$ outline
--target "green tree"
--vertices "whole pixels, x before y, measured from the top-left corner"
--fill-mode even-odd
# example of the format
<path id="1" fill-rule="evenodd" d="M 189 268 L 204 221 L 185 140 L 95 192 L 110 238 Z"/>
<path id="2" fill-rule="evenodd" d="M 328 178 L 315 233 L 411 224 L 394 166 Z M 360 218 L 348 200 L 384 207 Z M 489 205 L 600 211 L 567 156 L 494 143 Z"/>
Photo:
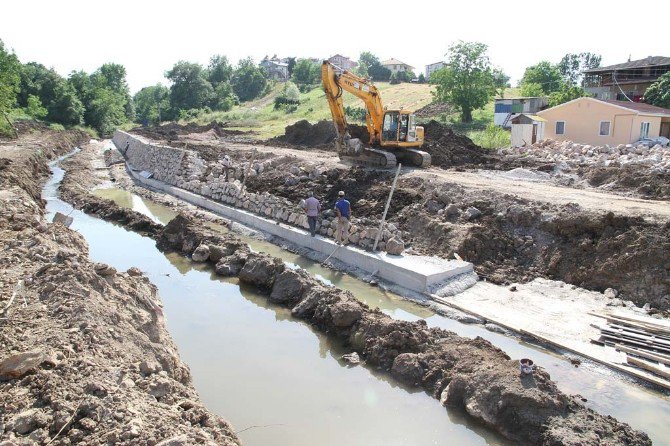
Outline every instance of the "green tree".
<path id="1" fill-rule="evenodd" d="M 379 58 L 370 52 L 362 52 L 359 57 L 359 71 L 362 70 L 366 71 L 369 77 L 376 81 L 388 81 L 392 74 L 390 70 L 381 65 Z"/>
<path id="2" fill-rule="evenodd" d="M 210 58 L 210 62 L 207 69 L 207 79 L 215 89 L 219 84 L 230 82 L 233 72 L 233 68 L 226 56 L 220 55 L 215 55 Z"/>
<path id="3" fill-rule="evenodd" d="M 426 81 L 425 75 L 422 73 L 420 73 L 418 77 L 418 82 L 421 84 L 425 83 Z"/>
<path id="4" fill-rule="evenodd" d="M 200 64 L 183 61 L 178 61 L 173 68 L 165 73 L 165 77 L 170 80 L 172 84 L 170 88 L 170 103 L 172 108 L 179 113 L 179 110 L 200 109 L 207 105 L 211 100 L 214 92 L 211 84 L 206 78 L 206 72 Z"/>
<path id="5" fill-rule="evenodd" d="M 541 85 L 536 83 L 522 83 L 520 87 L 520 92 L 521 96 L 528 97 L 540 97 L 545 95 L 544 91 Z"/>
<path id="6" fill-rule="evenodd" d="M 292 75 L 294 67 L 295 67 L 297 60 L 297 58 L 295 57 L 288 57 L 287 60 L 287 69 L 289 77 Z"/>
<path id="7" fill-rule="evenodd" d="M 553 65 L 547 61 L 542 61 L 537 64 L 529 67 L 527 67 L 521 80 L 521 86 L 525 83 L 532 83 L 540 85 L 544 94 L 548 94 L 552 92 L 560 90 L 563 83 L 563 78 L 557 66 Z"/>
<path id="8" fill-rule="evenodd" d="M 299 59 L 296 63 L 291 78 L 294 83 L 302 90 L 305 90 L 319 82 L 320 76 L 320 65 L 317 64 L 308 59 Z"/>
<path id="9" fill-rule="evenodd" d="M 565 82 L 572 86 L 577 85 L 582 82 L 582 72 L 589 69 L 599 67 L 603 56 L 589 52 L 579 53 L 580 54 L 568 53 L 562 58 L 557 67 Z"/>
<path id="10" fill-rule="evenodd" d="M 564 83 L 559 91 L 552 92 L 549 96 L 548 105 L 551 107 L 582 97 L 588 96 L 588 93 L 581 87 Z"/>
<path id="11" fill-rule="evenodd" d="M 110 136 L 116 128 L 127 120 L 125 112 L 125 108 L 127 100 L 123 95 L 109 88 L 96 88 L 93 97 L 86 112 L 90 117 L 87 123 L 99 131 L 102 136 Z"/>
<path id="12" fill-rule="evenodd" d="M 651 85 L 647 89 L 644 96 L 644 101 L 650 104 L 670 109 L 670 72 L 667 72 L 662 75 Z"/>
<path id="13" fill-rule="evenodd" d="M 233 74 L 231 82 L 234 92 L 241 101 L 248 101 L 257 98 L 264 92 L 267 85 L 267 80 L 265 74 L 261 68 L 256 65 L 251 57 L 240 60 L 236 69 Z"/>
<path id="14" fill-rule="evenodd" d="M 74 88 L 64 80 L 58 83 L 54 89 L 54 98 L 49 104 L 45 104 L 48 111 L 47 116 L 47 120 L 65 125 L 78 125 L 82 123 L 85 109 Z"/>
<path id="15" fill-rule="evenodd" d="M 505 89 L 510 87 L 510 82 L 509 84 L 510 77 L 505 74 L 502 70 L 498 68 L 493 68 L 492 72 L 496 94 L 502 98 L 504 95 Z"/>
<path id="16" fill-rule="evenodd" d="M 438 102 L 446 102 L 460 110 L 462 122 L 472 122 L 472 111 L 484 107 L 495 94 L 495 82 L 490 62 L 486 53 L 488 46 L 482 43 L 460 41 L 451 45 L 447 54 L 447 62 L 445 67 L 433 73 L 430 81 L 437 86 L 434 96 Z"/>
<path id="17" fill-rule="evenodd" d="M 237 100 L 231 84 L 227 82 L 222 82 L 217 85 L 214 90 L 213 98 L 210 105 L 213 110 L 228 111 L 236 104 Z"/>
<path id="18" fill-rule="evenodd" d="M 168 112 L 170 106 L 169 99 L 169 89 L 159 83 L 153 86 L 145 87 L 136 93 L 133 99 L 136 107 L 136 120 L 141 123 L 150 123 L 159 124 L 165 117 Z"/>
<path id="19" fill-rule="evenodd" d="M 26 113 L 30 116 L 36 119 L 42 119 L 46 117 L 48 112 L 46 108 L 42 106 L 42 104 L 38 96 L 30 95 L 27 102 Z"/>
<path id="20" fill-rule="evenodd" d="M 20 90 L 20 81 L 21 65 L 14 53 L 6 50 L 1 39 L 0 42 L 0 113 L 5 114 L 16 104 L 17 96 Z"/>

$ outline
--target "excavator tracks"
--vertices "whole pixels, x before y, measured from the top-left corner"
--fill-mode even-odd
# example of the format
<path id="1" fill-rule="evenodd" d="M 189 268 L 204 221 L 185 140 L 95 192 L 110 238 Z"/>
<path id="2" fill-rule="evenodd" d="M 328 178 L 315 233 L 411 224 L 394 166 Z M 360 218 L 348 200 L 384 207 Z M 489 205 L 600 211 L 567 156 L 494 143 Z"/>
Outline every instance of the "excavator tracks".
<path id="1" fill-rule="evenodd" d="M 403 165 L 409 165 L 422 168 L 427 168 L 431 166 L 431 155 L 427 152 L 416 149 L 403 149 L 395 153 L 399 162 L 403 163 Z"/>
<path id="2" fill-rule="evenodd" d="M 357 165 L 369 167 L 386 169 L 395 167 L 397 164 L 396 156 L 392 153 L 384 150 L 365 147 L 356 155 L 352 155 L 345 152 L 339 154 L 340 159 L 351 163 Z"/>

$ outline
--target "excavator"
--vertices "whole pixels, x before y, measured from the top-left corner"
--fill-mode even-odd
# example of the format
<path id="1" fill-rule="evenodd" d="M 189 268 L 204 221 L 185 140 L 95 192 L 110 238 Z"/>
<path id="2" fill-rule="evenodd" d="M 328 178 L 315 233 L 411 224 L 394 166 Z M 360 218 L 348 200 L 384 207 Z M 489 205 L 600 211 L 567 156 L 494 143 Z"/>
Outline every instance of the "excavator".
<path id="1" fill-rule="evenodd" d="M 392 168 L 399 162 L 419 167 L 429 167 L 431 163 L 430 153 L 418 150 L 423 144 L 424 136 L 424 128 L 416 125 L 415 116 L 412 112 L 402 109 L 390 110 L 384 107 L 378 89 L 367 79 L 360 77 L 325 60 L 322 65 L 322 81 L 333 119 L 336 131 L 336 145 L 339 158 L 357 164 L 381 168 Z M 342 96 L 345 90 L 363 101 L 366 108 L 366 121 L 369 138 L 366 145 L 358 138 L 350 137 Z"/>

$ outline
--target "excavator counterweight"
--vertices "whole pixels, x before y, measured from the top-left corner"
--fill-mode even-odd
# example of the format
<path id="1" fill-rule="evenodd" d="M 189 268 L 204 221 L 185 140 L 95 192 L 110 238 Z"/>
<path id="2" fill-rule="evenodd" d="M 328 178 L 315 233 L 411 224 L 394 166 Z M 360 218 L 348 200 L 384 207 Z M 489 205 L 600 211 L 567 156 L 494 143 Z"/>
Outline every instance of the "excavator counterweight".
<path id="1" fill-rule="evenodd" d="M 429 167 L 431 162 L 430 154 L 419 149 L 423 144 L 424 134 L 423 127 L 416 125 L 414 114 L 407 110 L 391 110 L 384 108 L 378 89 L 368 80 L 337 67 L 328 61 L 322 63 L 322 81 L 333 119 L 337 135 L 336 145 L 340 158 L 359 164 L 385 168 L 394 167 L 398 160 L 405 164 L 421 167 Z M 350 137 L 342 96 L 344 90 L 363 100 L 366 110 L 366 123 L 369 136 L 368 142 Z"/>

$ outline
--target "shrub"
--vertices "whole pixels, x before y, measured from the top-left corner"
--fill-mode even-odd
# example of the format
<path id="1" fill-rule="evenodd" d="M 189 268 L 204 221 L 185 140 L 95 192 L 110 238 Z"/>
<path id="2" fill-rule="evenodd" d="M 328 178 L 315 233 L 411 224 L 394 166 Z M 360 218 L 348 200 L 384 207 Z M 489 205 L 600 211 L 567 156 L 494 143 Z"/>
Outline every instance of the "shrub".
<path id="1" fill-rule="evenodd" d="M 353 120 L 361 122 L 365 122 L 366 118 L 366 110 L 360 107 L 345 106 L 345 115 Z"/>
<path id="2" fill-rule="evenodd" d="M 495 148 L 506 147 L 510 145 L 510 132 L 500 127 L 490 123 L 484 130 L 471 132 L 468 136 L 472 139 L 474 143 L 484 148 L 493 149 Z"/>

